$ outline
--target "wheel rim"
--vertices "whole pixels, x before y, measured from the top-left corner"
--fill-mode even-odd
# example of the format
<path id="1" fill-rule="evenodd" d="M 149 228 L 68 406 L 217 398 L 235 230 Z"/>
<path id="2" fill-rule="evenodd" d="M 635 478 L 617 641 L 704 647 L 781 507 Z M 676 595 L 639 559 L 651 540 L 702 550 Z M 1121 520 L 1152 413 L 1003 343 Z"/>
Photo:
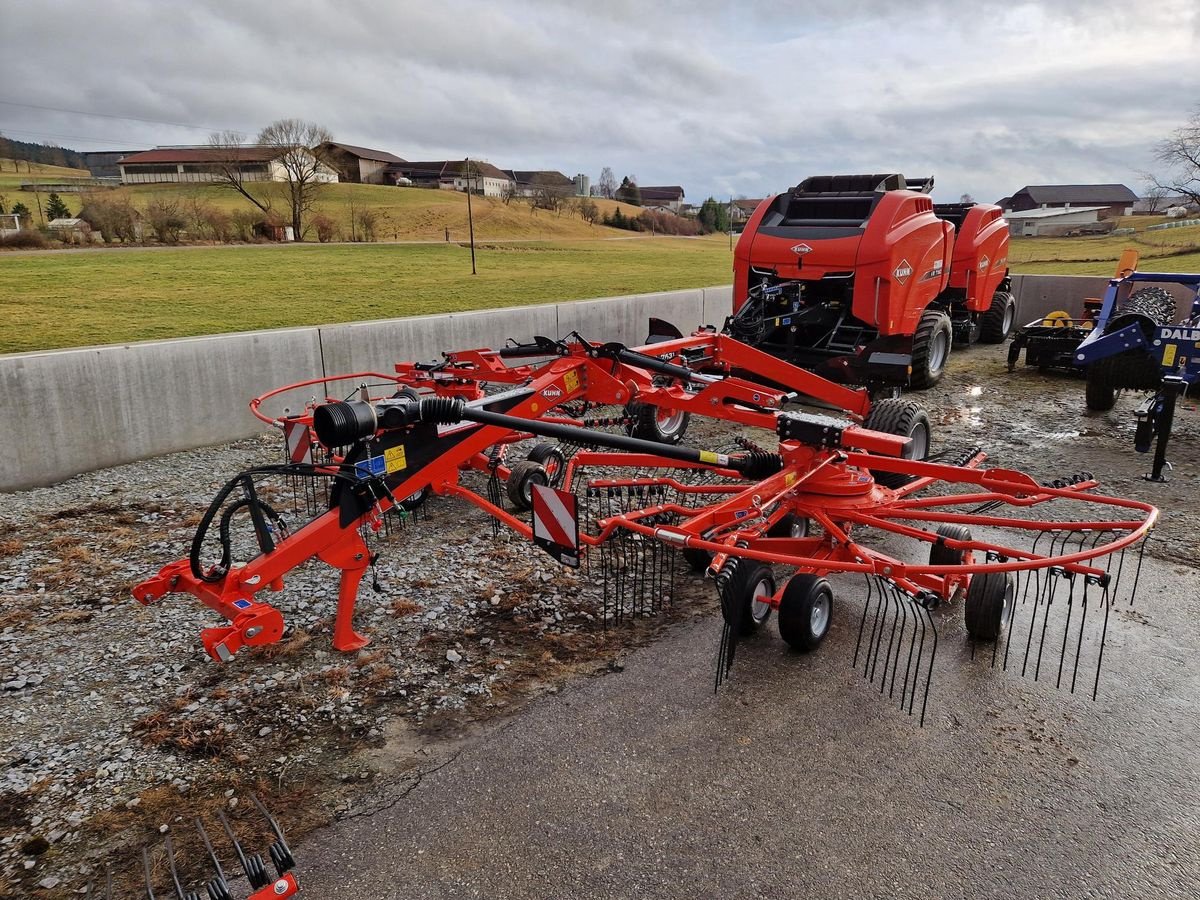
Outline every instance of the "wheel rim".
<path id="1" fill-rule="evenodd" d="M 684 412 L 680 410 L 665 409 L 659 406 L 657 414 L 657 420 L 658 426 L 661 432 L 668 435 L 675 433 L 681 425 L 683 420 Z"/>
<path id="2" fill-rule="evenodd" d="M 789 537 L 794 538 L 802 538 L 807 536 L 808 532 L 808 520 L 804 518 L 794 517 L 789 530 Z"/>
<path id="3" fill-rule="evenodd" d="M 751 597 L 750 612 L 754 622 L 760 624 L 767 618 L 771 610 L 769 599 L 772 595 L 771 586 L 768 580 L 763 578 L 755 586 Z"/>
<path id="4" fill-rule="evenodd" d="M 831 605 L 831 598 L 827 592 L 822 591 L 813 601 L 810 616 L 810 629 L 813 635 L 817 637 L 823 635 L 829 624 Z"/>
<path id="5" fill-rule="evenodd" d="M 1006 580 L 1006 585 L 1001 608 L 1000 630 L 1003 630 L 1007 625 L 1013 613 L 1015 604 L 1014 602 L 1015 598 L 1014 584 L 1012 578 L 1008 577 Z"/>
<path id="6" fill-rule="evenodd" d="M 941 371 L 945 363 L 948 349 L 948 341 L 944 331 L 939 330 L 933 337 L 930 346 L 928 367 L 930 372 L 935 374 Z"/>
<path id="7" fill-rule="evenodd" d="M 912 458 L 918 460 L 923 460 L 927 458 L 929 446 L 929 428 L 921 421 L 913 430 L 910 435 L 913 446 L 913 454 Z"/>
<path id="8" fill-rule="evenodd" d="M 1011 329 L 1015 314 L 1015 309 L 1013 303 L 1007 303 L 1005 307 L 1005 313 L 1003 319 L 1002 330 L 1006 336 Z"/>

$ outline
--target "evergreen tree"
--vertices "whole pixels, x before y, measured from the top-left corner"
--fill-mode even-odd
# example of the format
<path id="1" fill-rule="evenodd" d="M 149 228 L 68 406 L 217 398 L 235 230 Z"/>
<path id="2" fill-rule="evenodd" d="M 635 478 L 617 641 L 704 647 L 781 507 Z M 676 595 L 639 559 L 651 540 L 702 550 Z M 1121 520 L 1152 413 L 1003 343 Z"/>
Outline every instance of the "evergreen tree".
<path id="1" fill-rule="evenodd" d="M 625 176 L 615 195 L 617 200 L 637 206 L 641 206 L 642 202 L 640 192 L 634 176 Z"/>
<path id="2" fill-rule="evenodd" d="M 708 232 L 727 232 L 730 227 L 729 211 L 727 205 L 710 196 L 702 204 L 697 217 L 703 229 Z"/>
<path id="3" fill-rule="evenodd" d="M 48 198 L 45 209 L 46 215 L 49 220 L 71 217 L 71 213 L 65 202 L 61 199 L 57 193 L 51 193 Z"/>
<path id="4" fill-rule="evenodd" d="M 26 205 L 22 202 L 18 202 L 11 208 L 11 213 L 23 219 L 30 218 L 30 211 Z"/>

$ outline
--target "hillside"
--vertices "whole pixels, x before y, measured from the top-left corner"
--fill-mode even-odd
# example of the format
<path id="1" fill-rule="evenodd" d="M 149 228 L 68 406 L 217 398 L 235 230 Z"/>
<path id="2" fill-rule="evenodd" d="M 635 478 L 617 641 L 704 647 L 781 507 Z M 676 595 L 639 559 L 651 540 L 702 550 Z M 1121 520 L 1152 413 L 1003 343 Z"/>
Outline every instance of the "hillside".
<path id="1" fill-rule="evenodd" d="M 454 191 L 339 183 L 324 187 L 313 212 L 327 215 L 335 221 L 343 239 L 351 239 L 351 218 L 368 209 L 377 216 L 376 237 L 380 241 L 409 240 L 444 241 L 448 228 L 452 242 L 468 239 L 467 196 Z M 521 199 L 506 205 L 499 199 L 475 196 L 472 201 L 477 240 L 530 239 L 580 239 L 617 236 L 630 233 L 587 223 L 576 215 L 564 211 L 561 215 L 540 209 L 533 212 Z M 127 186 L 99 193 L 105 199 L 127 198 L 141 209 L 154 200 L 178 201 L 183 207 L 196 202 L 211 204 L 229 213 L 255 210 L 251 203 L 227 188 L 211 185 L 184 185 L 160 184 Z M 287 205 L 277 184 L 257 184 L 249 186 L 256 197 L 269 199 L 271 207 L 287 219 Z M 620 206 L 624 214 L 637 216 L 638 208 L 612 201 L 596 200 L 605 214 Z M 310 232 L 306 239 L 316 240 Z"/>
<path id="2" fill-rule="evenodd" d="M 0 189 L 7 188 L 15 189 L 22 183 L 33 181 L 40 182 L 73 178 L 91 178 L 90 173 L 85 169 L 78 169 L 5 158 L 0 158 Z"/>

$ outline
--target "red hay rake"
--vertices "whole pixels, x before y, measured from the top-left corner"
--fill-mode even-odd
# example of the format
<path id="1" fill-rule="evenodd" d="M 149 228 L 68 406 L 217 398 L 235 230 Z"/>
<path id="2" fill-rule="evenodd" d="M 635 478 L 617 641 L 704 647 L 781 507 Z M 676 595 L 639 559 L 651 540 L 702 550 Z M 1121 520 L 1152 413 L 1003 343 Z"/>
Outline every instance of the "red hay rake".
<path id="1" fill-rule="evenodd" d="M 776 613 L 781 637 L 797 650 L 813 650 L 827 635 L 835 606 L 830 576 L 861 575 L 868 581 L 853 664 L 909 713 L 925 712 L 942 603 L 961 602 L 970 640 L 992 645 L 992 664 L 1075 690 L 1082 672 L 1094 665 L 1096 692 L 1109 619 L 1124 574 L 1131 573 L 1133 602 L 1145 539 L 1159 515 L 1149 504 L 1095 494 L 1096 481 L 1085 472 L 1045 485 L 1016 470 L 982 467 L 986 456 L 976 448 L 929 458 L 929 421 L 917 404 L 840 386 L 723 336 L 706 331 L 637 348 L 589 342 L 580 336 L 444 354 L 440 363 L 399 363 L 394 374 L 366 373 L 310 380 L 265 394 L 250 403 L 256 415 L 284 431 L 288 460 L 242 472 L 220 491 L 198 527 L 189 558 L 168 565 L 133 591 L 147 605 L 172 592 L 191 593 L 229 622 L 201 633 L 204 647 L 215 660 L 228 661 L 240 648 L 274 643 L 284 634 L 284 616 L 259 595 L 281 590 L 286 573 L 313 557 L 342 571 L 332 644 L 341 651 L 356 651 L 369 641 L 355 630 L 352 617 L 360 582 L 376 558 L 368 542 L 390 522 L 410 520 L 430 494 L 457 497 L 486 511 L 494 523 L 534 540 L 566 564 L 594 566 L 603 578 L 605 621 L 654 611 L 670 598 L 679 556 L 715 580 L 724 617 L 717 680 L 728 674 L 739 641 Z M 697 449 L 680 444 L 690 416 L 702 416 L 770 434 L 770 450 L 741 434 L 727 448 Z M 261 494 L 261 483 L 274 477 L 299 485 L 317 514 L 294 531 Z M 348 381 L 358 384 L 345 399 L 312 397 L 301 412 L 271 416 L 264 411 L 280 394 Z M 257 553 L 242 565 L 233 563 L 234 516 L 248 515 Z M 572 529 L 569 514 L 547 536 L 528 519 L 531 506 L 535 517 L 581 509 L 584 527 Z M 792 400 L 839 410 L 850 418 L 784 409 Z M 222 554 L 214 562 L 204 559 L 214 522 Z M 516 445 L 536 437 L 544 439 L 519 460 Z M 1138 553 L 1136 565 L 1123 560 L 1130 547 Z"/>

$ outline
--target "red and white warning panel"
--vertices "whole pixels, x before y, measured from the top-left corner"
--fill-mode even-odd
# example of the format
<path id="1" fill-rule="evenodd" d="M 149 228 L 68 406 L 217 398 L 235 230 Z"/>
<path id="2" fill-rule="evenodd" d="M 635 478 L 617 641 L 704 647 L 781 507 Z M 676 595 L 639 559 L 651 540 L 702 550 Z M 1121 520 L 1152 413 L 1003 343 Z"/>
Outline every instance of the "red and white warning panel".
<path id="1" fill-rule="evenodd" d="M 563 565 L 578 568 L 580 563 L 579 540 L 578 503 L 574 494 L 547 486 L 532 484 L 533 539 L 535 544 L 543 549 Z"/>
<path id="2" fill-rule="evenodd" d="M 293 463 L 312 463 L 312 440 L 308 426 L 296 419 L 284 421 L 284 430 L 289 459 Z"/>

